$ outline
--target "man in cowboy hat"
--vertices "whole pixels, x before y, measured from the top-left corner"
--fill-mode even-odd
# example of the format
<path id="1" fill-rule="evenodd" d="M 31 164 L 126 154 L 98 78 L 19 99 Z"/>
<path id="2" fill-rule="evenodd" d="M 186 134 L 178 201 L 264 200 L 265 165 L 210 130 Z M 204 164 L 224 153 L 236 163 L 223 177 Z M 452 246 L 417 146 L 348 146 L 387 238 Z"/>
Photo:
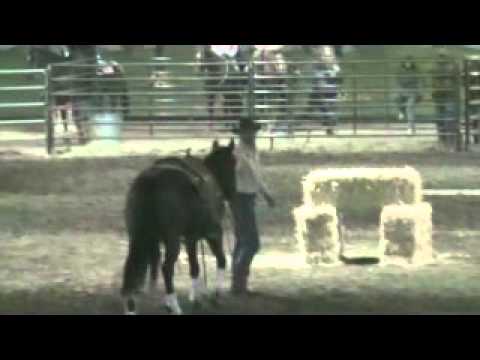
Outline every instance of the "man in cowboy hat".
<path id="1" fill-rule="evenodd" d="M 234 219 L 235 231 L 235 244 L 232 265 L 232 293 L 235 295 L 246 295 L 251 294 L 248 288 L 248 280 L 250 273 L 250 267 L 254 257 L 260 248 L 260 240 L 256 221 L 255 206 L 257 195 L 262 195 L 265 199 L 270 207 L 275 207 L 275 202 L 264 182 L 262 177 L 258 154 L 255 147 L 256 134 L 262 127 L 252 121 L 241 121 L 240 126 L 232 131 L 240 136 L 240 145 L 235 148 L 235 156 L 237 161 L 236 170 L 236 180 L 237 192 L 231 203 L 231 207 Z"/>

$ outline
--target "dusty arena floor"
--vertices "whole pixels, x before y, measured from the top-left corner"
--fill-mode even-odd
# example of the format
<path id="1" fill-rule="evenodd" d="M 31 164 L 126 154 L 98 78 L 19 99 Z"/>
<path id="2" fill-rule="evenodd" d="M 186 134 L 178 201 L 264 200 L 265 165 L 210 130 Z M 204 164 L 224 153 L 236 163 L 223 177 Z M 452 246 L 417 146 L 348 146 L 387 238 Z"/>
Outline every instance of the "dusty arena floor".
<path id="1" fill-rule="evenodd" d="M 189 282 L 187 265 L 184 258 L 178 263 L 176 281 L 181 303 L 187 314 L 403 314 L 478 313 L 480 309 L 480 298 L 478 232 L 437 233 L 435 237 L 437 256 L 436 262 L 428 266 L 412 267 L 398 259 L 380 266 L 361 268 L 357 267 L 337 266 L 312 268 L 305 265 L 301 256 L 293 248 L 277 250 L 272 241 L 255 261 L 253 287 L 261 292 L 260 296 L 248 300 L 236 299 L 226 295 L 220 305 L 214 304 L 207 296 L 201 308 L 193 309 L 188 301 Z M 126 252 L 126 239 L 112 234 L 65 233 L 55 235 L 27 235 L 0 239 L 0 281 L 1 285 L 0 314 L 120 314 L 122 309 L 118 294 L 121 269 Z M 147 293 L 142 300 L 141 313 L 146 314 L 165 314 L 162 304 L 163 291 L 160 285 L 160 290 L 153 294 Z M 375 235 L 369 233 L 370 241 L 350 243 L 351 248 L 355 247 L 357 253 L 373 247 Z M 213 259 L 208 255 L 207 266 L 207 281 L 211 291 L 215 272 Z"/>
<path id="2" fill-rule="evenodd" d="M 265 247 L 254 263 L 253 287 L 264 295 L 246 300 L 239 300 L 226 296 L 219 306 L 207 300 L 202 308 L 194 309 L 188 304 L 187 296 L 189 288 L 188 269 L 183 259 L 178 266 L 177 284 L 181 303 L 188 314 L 380 314 L 480 313 L 480 251 L 478 245 L 480 230 L 477 221 L 480 198 L 426 199 L 433 204 L 435 226 L 434 245 L 437 256 L 435 263 L 421 267 L 411 267 L 397 259 L 381 266 L 365 267 L 336 266 L 312 268 L 306 265 L 296 249 L 291 211 L 301 203 L 301 179 L 311 169 L 320 167 L 413 166 L 422 174 L 425 187 L 432 189 L 464 188 L 480 189 L 478 172 L 479 154 L 475 151 L 469 154 L 456 154 L 439 149 L 433 141 L 407 139 L 358 141 L 327 139 L 312 140 L 309 144 L 300 139 L 289 143 L 277 141 L 273 152 L 268 151 L 270 141 L 262 140 L 260 145 L 267 179 L 277 197 L 279 206 L 272 212 L 261 202 L 258 211 Z M 72 152 L 47 160 L 43 148 L 2 147 L 0 222 L 0 314 L 120 314 L 122 310 L 118 289 L 127 245 L 122 218 L 124 198 L 130 182 L 137 173 L 157 156 L 180 153 L 187 148 L 198 154 L 205 153 L 210 146 L 207 140 L 191 141 L 129 142 L 116 149 L 97 145 L 76 149 Z M 351 224 L 347 240 L 349 253 L 368 254 L 374 251 L 378 238 L 376 226 L 367 221 Z M 165 314 L 160 302 L 163 294 L 161 281 L 158 293 L 145 295 L 141 309 L 143 314 Z M 208 255 L 208 281 L 211 289 L 214 277 L 214 262 Z M 231 233 L 227 230 L 226 249 L 232 243 Z"/>

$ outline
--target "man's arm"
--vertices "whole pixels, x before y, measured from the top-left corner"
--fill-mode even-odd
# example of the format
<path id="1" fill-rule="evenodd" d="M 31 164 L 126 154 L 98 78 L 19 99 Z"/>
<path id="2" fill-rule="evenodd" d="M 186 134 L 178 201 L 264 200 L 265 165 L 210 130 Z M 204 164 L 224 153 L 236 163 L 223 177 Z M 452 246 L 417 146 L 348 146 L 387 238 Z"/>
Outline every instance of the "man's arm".
<path id="1" fill-rule="evenodd" d="M 273 198 L 270 194 L 269 190 L 264 181 L 260 169 L 260 165 L 258 160 L 254 160 L 249 158 L 243 154 L 239 153 L 237 155 L 237 170 L 242 173 L 246 172 L 252 175 L 254 181 L 258 187 L 262 196 L 264 197 L 268 204 L 272 207 L 276 204 Z"/>
<path id="2" fill-rule="evenodd" d="M 275 201 L 270 192 L 264 180 L 262 172 L 260 163 L 257 157 L 256 166 L 252 169 L 253 171 L 252 172 L 259 187 L 261 193 L 270 207 L 274 207 L 275 205 Z"/>

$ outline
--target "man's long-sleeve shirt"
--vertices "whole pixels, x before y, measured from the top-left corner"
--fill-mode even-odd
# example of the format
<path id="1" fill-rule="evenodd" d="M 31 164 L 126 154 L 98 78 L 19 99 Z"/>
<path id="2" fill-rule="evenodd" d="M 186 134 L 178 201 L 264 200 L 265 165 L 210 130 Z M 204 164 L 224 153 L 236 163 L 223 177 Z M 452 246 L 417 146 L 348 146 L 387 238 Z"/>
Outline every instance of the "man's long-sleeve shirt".
<path id="1" fill-rule="evenodd" d="M 237 192 L 245 194 L 264 194 L 269 193 L 268 189 L 263 179 L 258 153 L 242 144 L 240 144 L 235 150 L 235 156 L 237 161 L 236 172 Z"/>

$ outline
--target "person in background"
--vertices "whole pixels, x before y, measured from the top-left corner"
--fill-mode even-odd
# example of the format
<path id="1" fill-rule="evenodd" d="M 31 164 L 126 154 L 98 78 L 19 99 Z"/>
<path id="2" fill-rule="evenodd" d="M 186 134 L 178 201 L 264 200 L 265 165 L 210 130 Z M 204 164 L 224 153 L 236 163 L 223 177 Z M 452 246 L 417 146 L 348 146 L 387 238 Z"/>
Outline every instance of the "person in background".
<path id="1" fill-rule="evenodd" d="M 343 81 L 340 75 L 341 70 L 334 49 L 331 45 L 321 45 L 314 48 L 314 55 L 316 59 L 313 69 L 312 90 L 309 96 L 308 106 L 310 111 L 323 125 L 326 129 L 327 135 L 334 135 L 335 128 L 338 124 L 339 116 L 339 107 L 340 89 Z"/>
<path id="2" fill-rule="evenodd" d="M 397 80 L 399 92 L 397 100 L 399 108 L 399 120 L 401 121 L 406 120 L 409 127 L 409 133 L 411 134 L 415 133 L 416 110 L 416 105 L 421 99 L 421 80 L 419 76 L 418 68 L 412 57 L 408 56 L 401 64 Z"/>
<path id="3" fill-rule="evenodd" d="M 248 62 L 251 58 L 255 50 L 253 45 L 239 45 L 239 49 L 236 55 L 236 59 L 239 67 L 240 73 L 244 73 L 247 69 L 247 64 Z"/>
<path id="4" fill-rule="evenodd" d="M 261 172 L 262 170 L 256 150 L 256 133 L 260 130 L 260 126 L 252 121 L 240 121 L 240 126 L 232 131 L 240 137 L 240 144 L 235 149 L 235 155 L 237 163 L 236 168 L 236 182 L 237 192 L 230 205 L 233 214 L 235 235 L 235 242 L 232 265 L 232 285 L 231 290 L 233 295 L 254 295 L 249 289 L 248 283 L 250 274 L 250 268 L 254 258 L 260 248 L 260 239 L 256 219 L 255 206 L 258 195 L 262 195 L 271 208 L 275 206 L 275 202 L 263 180 Z"/>
<path id="5" fill-rule="evenodd" d="M 440 143 L 448 147 L 452 147 L 455 142 L 455 137 L 451 134 L 456 134 L 459 111 L 459 77 L 458 68 L 452 58 L 448 56 L 447 50 L 441 47 L 438 51 L 437 59 L 433 69 L 432 84 L 432 98 L 435 104 L 437 129 Z"/>
<path id="6" fill-rule="evenodd" d="M 480 76 L 472 74 L 480 74 L 480 62 L 477 58 L 473 61 L 469 61 L 468 69 L 469 75 L 468 73 L 469 99 L 474 102 L 469 104 L 470 124 L 472 132 L 473 139 L 473 143 L 477 145 L 480 144 L 480 107 L 479 103 L 480 97 Z"/>
<path id="7" fill-rule="evenodd" d="M 165 48 L 165 45 L 155 45 L 154 52 L 154 56 L 157 57 L 163 57 L 164 52 Z"/>
<path id="8" fill-rule="evenodd" d="M 105 93 L 103 100 L 104 100 L 103 105 L 110 111 L 115 111 L 120 109 L 125 118 L 129 115 L 130 107 L 130 99 L 129 99 L 127 82 L 125 78 L 126 74 L 124 68 L 120 64 L 115 61 L 107 61 L 101 60 L 99 62 L 99 66 L 97 70 L 97 77 L 101 79 L 108 79 L 112 80 L 114 79 L 117 81 L 103 81 L 99 82 L 97 89 L 100 93 Z"/>

